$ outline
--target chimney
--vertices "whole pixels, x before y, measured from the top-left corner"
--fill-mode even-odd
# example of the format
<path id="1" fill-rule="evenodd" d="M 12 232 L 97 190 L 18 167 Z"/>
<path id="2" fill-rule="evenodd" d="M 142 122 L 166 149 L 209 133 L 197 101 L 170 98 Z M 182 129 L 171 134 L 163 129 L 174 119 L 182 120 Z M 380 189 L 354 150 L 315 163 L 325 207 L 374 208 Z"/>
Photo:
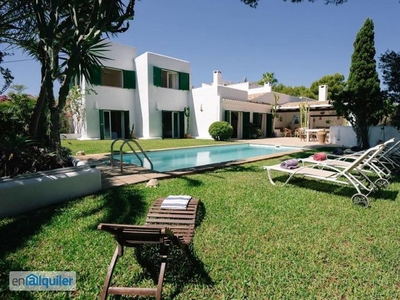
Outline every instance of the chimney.
<path id="1" fill-rule="evenodd" d="M 217 70 L 213 71 L 213 85 L 220 85 L 224 84 L 222 82 L 222 72 L 220 71 Z"/>
<path id="2" fill-rule="evenodd" d="M 270 82 L 266 83 L 264 83 L 264 86 L 265 92 L 272 92 L 272 86 Z"/>
<path id="3" fill-rule="evenodd" d="M 321 85 L 320 84 L 319 89 L 318 101 L 327 101 L 328 99 L 328 86 L 326 85 Z"/>

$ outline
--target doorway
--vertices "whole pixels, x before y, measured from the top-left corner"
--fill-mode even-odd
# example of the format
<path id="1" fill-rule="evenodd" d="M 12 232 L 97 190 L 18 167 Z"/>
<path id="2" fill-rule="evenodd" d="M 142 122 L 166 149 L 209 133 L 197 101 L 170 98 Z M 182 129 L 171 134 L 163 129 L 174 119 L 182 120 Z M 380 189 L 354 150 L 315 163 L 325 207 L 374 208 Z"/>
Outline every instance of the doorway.
<path id="1" fill-rule="evenodd" d="M 162 111 L 162 138 L 183 138 L 184 132 L 184 119 L 183 112 L 177 111 Z"/>
<path id="2" fill-rule="evenodd" d="M 100 139 L 108 139 L 129 138 L 129 111 L 122 111 L 104 110 L 100 110 Z"/>

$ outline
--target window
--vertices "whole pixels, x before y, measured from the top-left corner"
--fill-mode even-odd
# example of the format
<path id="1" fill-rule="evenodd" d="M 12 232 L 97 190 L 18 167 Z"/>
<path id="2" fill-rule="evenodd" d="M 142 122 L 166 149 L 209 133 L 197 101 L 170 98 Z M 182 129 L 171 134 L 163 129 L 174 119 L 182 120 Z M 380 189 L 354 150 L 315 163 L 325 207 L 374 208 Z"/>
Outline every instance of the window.
<path id="1" fill-rule="evenodd" d="M 94 68 L 92 72 L 92 84 L 97 85 L 116 87 L 124 88 L 129 89 L 136 89 L 136 78 L 135 71 L 129 70 L 124 70 L 105 68 Z"/>
<path id="2" fill-rule="evenodd" d="M 188 90 L 189 90 L 189 80 L 190 78 L 188 73 L 179 72 L 170 70 L 162 69 L 155 66 L 153 68 L 153 77 L 154 81 L 153 82 L 155 86 L 173 89 Z"/>
<path id="3" fill-rule="evenodd" d="M 178 89 L 178 73 L 176 72 L 165 70 L 161 70 L 161 82 L 162 80 L 161 87 L 162 87 L 174 89 Z"/>
<path id="4" fill-rule="evenodd" d="M 123 72 L 120 70 L 109 69 L 103 68 L 102 71 L 102 84 L 103 86 L 122 87 L 122 79 Z"/>

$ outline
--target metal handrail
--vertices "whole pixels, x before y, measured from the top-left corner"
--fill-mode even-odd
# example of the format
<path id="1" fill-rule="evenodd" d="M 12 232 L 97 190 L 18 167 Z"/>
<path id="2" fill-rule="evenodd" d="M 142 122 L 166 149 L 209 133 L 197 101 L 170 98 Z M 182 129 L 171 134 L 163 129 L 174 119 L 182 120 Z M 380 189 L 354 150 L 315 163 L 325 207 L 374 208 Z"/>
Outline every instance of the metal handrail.
<path id="1" fill-rule="evenodd" d="M 142 168 L 144 165 L 143 161 L 135 150 L 130 143 L 132 142 L 139 148 L 141 152 L 150 164 L 151 170 L 152 168 L 153 171 L 154 167 L 152 162 L 146 153 L 137 141 L 130 139 L 125 139 L 121 146 L 120 147 L 120 165 L 121 173 L 123 170 L 123 154 L 122 150 L 126 143 L 139 160 L 141 164 Z M 114 140 L 111 146 L 111 154 L 113 154 L 113 147 L 116 141 L 120 140 L 124 140 L 122 139 L 118 139 Z M 113 167 L 114 163 L 113 155 L 111 155 L 111 164 Z"/>
<path id="2" fill-rule="evenodd" d="M 114 149 L 113 149 L 115 142 L 119 141 L 120 140 L 125 141 L 125 139 L 119 138 L 117 139 L 116 139 L 112 142 L 111 147 L 111 154 L 110 163 L 113 168 L 114 166 L 114 156 L 113 158 Z"/>

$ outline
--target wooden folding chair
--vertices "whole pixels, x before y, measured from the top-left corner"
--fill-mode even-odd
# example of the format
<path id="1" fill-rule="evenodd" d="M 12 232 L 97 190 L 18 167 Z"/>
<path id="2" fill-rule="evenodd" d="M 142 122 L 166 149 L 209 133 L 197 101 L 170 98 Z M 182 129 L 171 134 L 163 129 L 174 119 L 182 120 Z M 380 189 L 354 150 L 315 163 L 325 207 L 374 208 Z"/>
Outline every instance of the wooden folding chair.
<path id="1" fill-rule="evenodd" d="M 160 207 L 165 198 L 159 198 L 153 204 L 149 211 L 145 225 L 141 226 L 134 225 L 102 223 L 98 225 L 98 229 L 113 234 L 118 244 L 111 261 L 103 287 L 101 295 L 101 300 L 106 299 L 108 294 L 121 295 L 125 295 L 154 296 L 158 300 L 162 299 L 162 290 L 168 255 L 170 246 L 173 244 L 184 247 L 191 242 L 194 234 L 195 222 L 199 199 L 191 199 L 186 209 L 165 209 Z M 110 286 L 111 280 L 115 266 L 118 260 L 124 253 L 124 247 L 134 247 L 147 244 L 160 244 L 160 254 L 161 262 L 157 288 L 126 287 Z"/>

